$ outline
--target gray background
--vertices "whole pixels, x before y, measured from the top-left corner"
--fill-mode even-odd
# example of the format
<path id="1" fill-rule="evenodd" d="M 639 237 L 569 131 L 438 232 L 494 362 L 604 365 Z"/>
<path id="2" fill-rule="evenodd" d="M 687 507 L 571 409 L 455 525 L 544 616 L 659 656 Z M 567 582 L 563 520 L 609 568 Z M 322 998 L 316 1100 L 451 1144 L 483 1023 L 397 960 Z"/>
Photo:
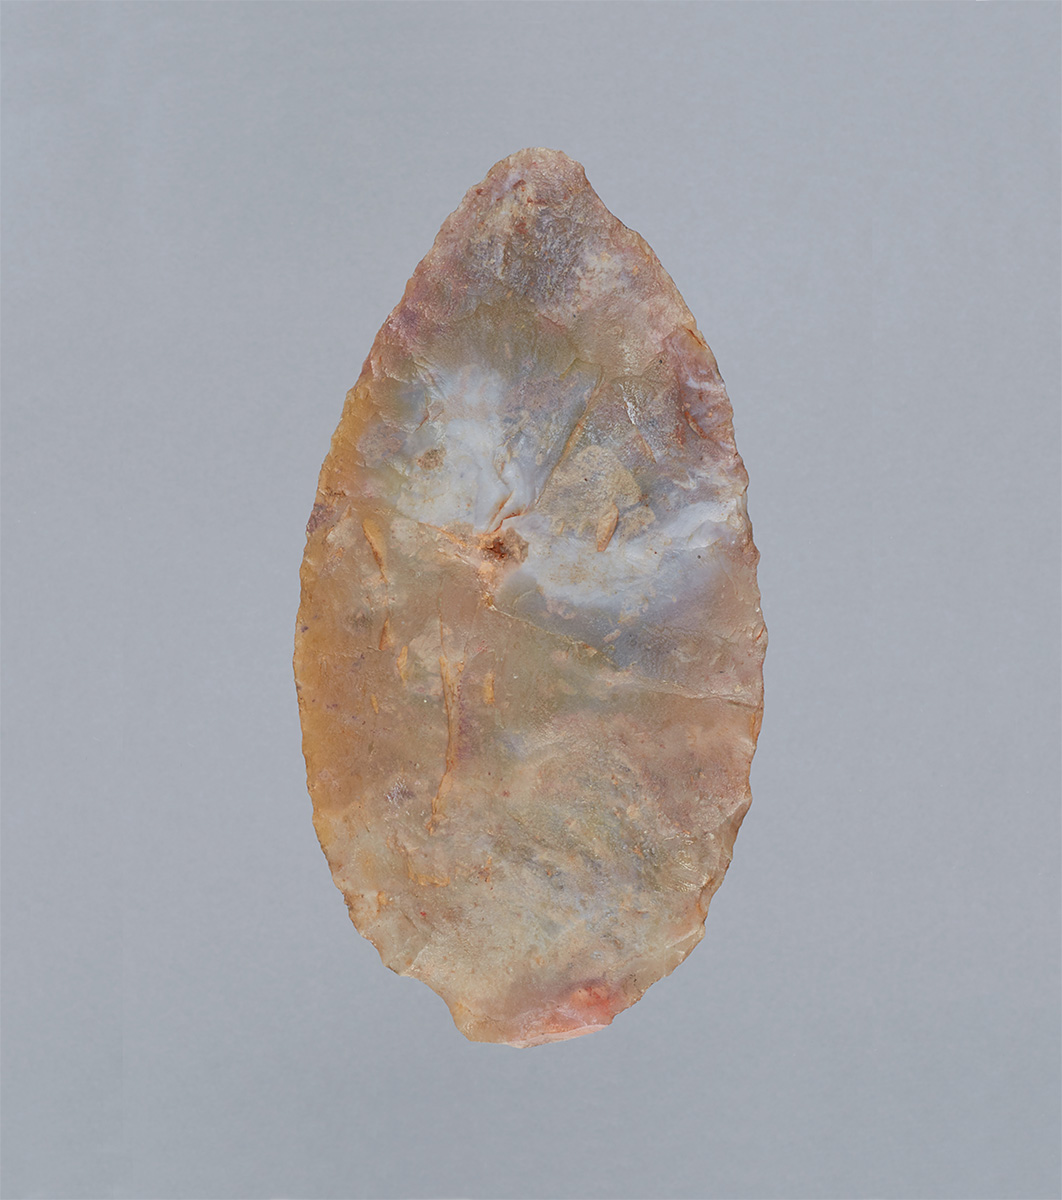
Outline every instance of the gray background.
<path id="1" fill-rule="evenodd" d="M 1055 5 L 114 5 L 9 4 L 4 11 L 5 742 L 4 1185 L 6 1197 L 1051 1197 L 1059 1194 L 1059 7 Z M 700 950 L 604 1034 L 528 1051 L 465 1043 L 430 990 L 388 973 L 351 927 L 311 830 L 290 661 L 303 533 L 330 433 L 372 338 L 446 214 L 497 159 L 525 145 L 559 146 L 581 161 L 606 204 L 651 242 L 697 315 L 727 378 L 747 466 L 769 634 L 766 720 L 752 780 L 756 799 Z"/>

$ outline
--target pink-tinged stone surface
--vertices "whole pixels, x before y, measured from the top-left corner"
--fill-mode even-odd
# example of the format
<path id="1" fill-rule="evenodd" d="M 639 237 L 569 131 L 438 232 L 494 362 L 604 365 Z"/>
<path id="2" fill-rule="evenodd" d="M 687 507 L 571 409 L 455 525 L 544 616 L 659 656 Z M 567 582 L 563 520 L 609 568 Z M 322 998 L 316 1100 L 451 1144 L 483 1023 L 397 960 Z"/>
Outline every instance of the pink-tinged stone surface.
<path id="1" fill-rule="evenodd" d="M 746 473 L 735 448 L 729 403 L 716 362 L 675 286 L 645 242 L 607 211 L 574 160 L 536 148 L 501 161 L 449 217 L 375 341 L 334 436 L 308 529 L 294 661 L 316 830 L 354 922 L 393 970 L 422 979 L 443 998 L 468 1038 L 529 1046 L 599 1030 L 684 959 L 701 938 L 709 900 L 724 876 L 749 799 L 748 775 L 762 712 L 761 666 L 766 641 L 755 577 L 757 557 L 745 508 Z"/>

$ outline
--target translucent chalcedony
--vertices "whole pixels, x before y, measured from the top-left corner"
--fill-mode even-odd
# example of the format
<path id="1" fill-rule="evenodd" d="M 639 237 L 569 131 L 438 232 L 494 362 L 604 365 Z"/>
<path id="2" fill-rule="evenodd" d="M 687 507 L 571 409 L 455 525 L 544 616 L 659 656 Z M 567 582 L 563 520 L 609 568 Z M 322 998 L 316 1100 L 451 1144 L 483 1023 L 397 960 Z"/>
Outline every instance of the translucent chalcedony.
<path id="1" fill-rule="evenodd" d="M 377 337 L 334 436 L 307 531 L 295 664 L 315 827 L 353 921 L 391 968 L 431 985 L 468 1038 L 528 1047 L 600 1029 L 685 958 L 701 938 L 707 907 L 730 862 L 735 835 L 750 802 L 748 777 L 761 717 L 764 634 L 745 499 L 747 476 L 734 444 L 730 405 L 713 356 L 675 286 L 645 242 L 606 211 L 578 164 L 555 150 L 524 150 L 497 164 L 448 219 Z"/>

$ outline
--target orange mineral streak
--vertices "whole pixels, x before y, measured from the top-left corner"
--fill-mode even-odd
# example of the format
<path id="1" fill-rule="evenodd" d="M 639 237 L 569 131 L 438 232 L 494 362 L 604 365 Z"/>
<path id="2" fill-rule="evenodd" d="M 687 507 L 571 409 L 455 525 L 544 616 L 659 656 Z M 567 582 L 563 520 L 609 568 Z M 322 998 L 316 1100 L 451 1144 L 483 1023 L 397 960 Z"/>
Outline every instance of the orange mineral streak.
<path id="1" fill-rule="evenodd" d="M 749 798 L 748 776 L 762 712 L 761 664 L 766 645 L 745 496 L 747 477 L 734 444 L 730 405 L 715 360 L 680 295 L 648 246 L 605 209 L 577 163 L 553 150 L 525 150 L 497 164 L 447 221 L 378 335 L 331 443 L 308 527 L 294 665 L 315 828 L 353 921 L 389 966 L 435 988 L 468 1038 L 528 1047 L 602 1029 L 684 959 L 701 938 L 709 900 L 723 879 Z"/>

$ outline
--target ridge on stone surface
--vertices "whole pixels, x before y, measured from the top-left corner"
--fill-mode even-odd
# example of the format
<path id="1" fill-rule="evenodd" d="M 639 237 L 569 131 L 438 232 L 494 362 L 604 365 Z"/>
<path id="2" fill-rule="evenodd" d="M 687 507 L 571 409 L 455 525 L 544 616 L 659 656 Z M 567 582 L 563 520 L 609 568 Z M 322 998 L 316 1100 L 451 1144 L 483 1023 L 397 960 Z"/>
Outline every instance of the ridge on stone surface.
<path id="1" fill-rule="evenodd" d="M 445 1000 L 459 1029 L 470 1039 L 530 1046 L 599 1030 L 683 960 L 702 937 L 708 905 L 729 864 L 735 837 L 750 801 L 748 778 L 762 711 L 762 662 L 766 641 L 755 576 L 757 559 L 745 506 L 747 477 L 734 443 L 730 405 L 715 360 L 676 288 L 646 243 L 607 211 L 576 162 L 558 151 L 530 148 L 497 163 L 447 220 L 376 339 L 335 432 L 307 530 L 294 661 L 316 833 L 355 923 L 393 970 L 424 980 Z"/>

